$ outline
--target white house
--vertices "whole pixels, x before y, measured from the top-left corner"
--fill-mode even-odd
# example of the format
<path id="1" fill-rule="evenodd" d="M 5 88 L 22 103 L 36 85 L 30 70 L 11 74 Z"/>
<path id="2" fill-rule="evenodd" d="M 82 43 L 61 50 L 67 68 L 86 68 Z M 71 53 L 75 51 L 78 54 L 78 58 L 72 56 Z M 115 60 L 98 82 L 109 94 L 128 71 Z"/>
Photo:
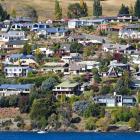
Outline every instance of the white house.
<path id="1" fill-rule="evenodd" d="M 30 90 L 35 86 L 32 84 L 1 84 L 0 87 L 0 97 L 5 96 L 17 95 L 22 94 L 28 94 L 32 91 Z"/>
<path id="2" fill-rule="evenodd" d="M 7 78 L 18 77 L 26 77 L 27 76 L 29 71 L 31 71 L 33 70 L 29 67 L 17 66 L 11 65 L 13 66 L 5 66 L 4 69 L 4 73 Z"/>

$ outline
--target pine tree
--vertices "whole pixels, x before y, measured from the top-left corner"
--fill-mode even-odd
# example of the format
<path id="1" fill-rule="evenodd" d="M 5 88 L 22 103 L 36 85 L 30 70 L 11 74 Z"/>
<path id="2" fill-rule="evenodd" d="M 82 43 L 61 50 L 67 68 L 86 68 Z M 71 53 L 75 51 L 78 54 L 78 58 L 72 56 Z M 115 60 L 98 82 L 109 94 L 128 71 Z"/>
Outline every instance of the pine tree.
<path id="1" fill-rule="evenodd" d="M 80 0 L 80 6 L 83 7 L 84 3 L 84 1 L 82 0 Z"/>
<path id="2" fill-rule="evenodd" d="M 131 5 L 130 4 L 129 13 L 131 16 L 134 16 L 134 7 Z"/>
<path id="3" fill-rule="evenodd" d="M 55 2 L 55 19 L 60 20 L 58 19 L 62 19 L 62 9 L 59 4 L 59 1 L 57 0 Z"/>
<path id="4" fill-rule="evenodd" d="M 16 18 L 16 11 L 17 10 L 13 9 L 11 14 L 13 18 Z"/>
<path id="5" fill-rule="evenodd" d="M 86 3 L 82 0 L 80 0 L 81 12 L 81 16 L 84 17 L 88 16 L 88 8 Z"/>
<path id="6" fill-rule="evenodd" d="M 94 0 L 93 9 L 93 15 L 97 17 L 101 16 L 102 14 L 102 7 L 100 3 L 100 0 Z"/>
<path id="7" fill-rule="evenodd" d="M 134 12 L 135 16 L 139 17 L 140 19 L 140 0 L 137 0 L 134 7 Z"/>
<path id="8" fill-rule="evenodd" d="M 124 14 L 128 14 L 129 16 L 129 7 L 124 5 L 125 4 L 122 4 L 118 14 L 120 15 Z"/>
<path id="9" fill-rule="evenodd" d="M 0 21 L 4 21 L 4 20 L 9 18 L 9 14 L 8 16 L 7 11 L 4 10 L 1 4 L 0 5 Z"/>

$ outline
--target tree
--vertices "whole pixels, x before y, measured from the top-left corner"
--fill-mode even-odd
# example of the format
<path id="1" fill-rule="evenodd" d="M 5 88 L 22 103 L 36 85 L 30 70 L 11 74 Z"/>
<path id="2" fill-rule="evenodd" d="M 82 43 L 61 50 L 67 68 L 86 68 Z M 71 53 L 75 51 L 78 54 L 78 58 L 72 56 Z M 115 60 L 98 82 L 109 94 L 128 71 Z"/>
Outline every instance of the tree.
<path id="1" fill-rule="evenodd" d="M 96 123 L 97 128 L 98 127 L 103 131 L 107 131 L 111 121 L 109 118 L 105 117 L 104 118 L 100 118 Z"/>
<path id="2" fill-rule="evenodd" d="M 29 5 L 28 7 L 27 5 L 27 16 L 33 19 L 34 22 L 37 22 L 38 18 L 38 14 L 35 8 Z"/>
<path id="3" fill-rule="evenodd" d="M 131 118 L 129 121 L 129 125 L 132 129 L 137 130 L 138 128 L 138 120 L 137 122 L 136 118 Z"/>
<path id="4" fill-rule="evenodd" d="M 102 80 L 99 75 L 100 74 L 96 74 L 94 77 L 94 81 L 97 83 L 100 83 Z"/>
<path id="5" fill-rule="evenodd" d="M 44 81 L 43 82 L 41 87 L 43 91 L 51 91 L 57 83 L 57 80 L 55 78 L 51 77 L 49 78 Z"/>
<path id="6" fill-rule="evenodd" d="M 136 15 L 139 19 L 140 17 L 140 0 L 138 0 L 135 2 L 134 11 L 135 17 Z"/>
<path id="7" fill-rule="evenodd" d="M 11 14 L 13 18 L 16 18 L 16 11 L 17 10 L 13 9 Z"/>
<path id="8" fill-rule="evenodd" d="M 131 3 L 129 10 L 129 14 L 132 16 L 134 16 L 134 8 Z"/>
<path id="9" fill-rule="evenodd" d="M 106 85 L 102 87 L 100 91 L 101 94 L 109 94 L 110 92 L 110 86 Z"/>
<path id="10" fill-rule="evenodd" d="M 94 130 L 96 128 L 96 124 L 95 123 L 96 119 L 92 117 L 91 117 L 87 119 L 85 123 L 85 129 L 88 130 Z"/>
<path id="11" fill-rule="evenodd" d="M 97 17 L 101 16 L 102 14 L 102 7 L 100 3 L 100 0 L 94 0 L 93 9 L 93 15 Z"/>
<path id="12" fill-rule="evenodd" d="M 81 4 L 77 3 L 71 4 L 68 6 L 68 11 L 67 16 L 70 18 L 75 18 L 86 17 L 88 15 L 88 11 L 87 4 L 83 2 L 79 3 Z"/>
<path id="13" fill-rule="evenodd" d="M 37 126 L 41 128 L 43 127 L 43 128 L 45 127 L 49 116 L 51 116 L 51 114 L 55 113 L 55 103 L 53 101 L 53 97 L 50 95 L 49 95 L 45 98 L 39 99 L 35 99 L 33 102 L 30 114 L 30 116 L 33 122 L 34 121 L 35 121 Z"/>
<path id="14" fill-rule="evenodd" d="M 56 20 L 62 19 L 62 9 L 59 4 L 59 1 L 57 0 L 55 0 L 55 19 L 58 19 Z"/>
<path id="15" fill-rule="evenodd" d="M 82 53 L 83 51 L 83 46 L 77 42 L 75 42 L 71 44 L 70 48 L 70 52 L 73 53 Z"/>
<path id="16" fill-rule="evenodd" d="M 92 71 L 93 75 L 99 74 L 98 73 L 98 69 L 96 68 L 92 68 Z"/>
<path id="17" fill-rule="evenodd" d="M 24 55 L 27 55 L 32 53 L 32 45 L 27 42 L 24 44 L 24 46 L 22 51 Z"/>
<path id="18" fill-rule="evenodd" d="M 0 21 L 4 21 L 5 19 L 9 19 L 10 16 L 8 15 L 7 11 L 4 10 L 1 4 L 0 5 Z"/>
<path id="19" fill-rule="evenodd" d="M 125 4 L 122 4 L 118 14 L 120 15 L 123 14 L 129 14 L 129 7 L 124 5 Z"/>

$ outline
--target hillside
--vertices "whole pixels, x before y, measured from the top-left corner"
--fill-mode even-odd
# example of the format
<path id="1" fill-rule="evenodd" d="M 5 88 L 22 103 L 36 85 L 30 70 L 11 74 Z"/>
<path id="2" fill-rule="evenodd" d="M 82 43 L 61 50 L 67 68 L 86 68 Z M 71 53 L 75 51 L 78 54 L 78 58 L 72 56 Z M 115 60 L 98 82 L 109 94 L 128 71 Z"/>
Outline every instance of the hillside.
<path id="1" fill-rule="evenodd" d="M 30 8 L 30 6 L 36 9 L 38 13 L 39 17 L 39 19 L 44 20 L 54 16 L 54 1 L 56 0 L 5 0 L 1 3 L 6 7 L 9 13 L 10 11 L 11 13 L 12 9 L 16 9 L 17 13 L 17 14 L 22 15 L 22 14 L 24 15 L 27 11 L 28 10 L 25 10 Z M 110 15 L 108 16 L 116 15 L 121 4 L 123 3 L 129 6 L 132 4 L 134 4 L 135 0 L 106 0 L 102 2 L 103 8 L 103 15 Z M 64 18 L 65 16 L 66 18 L 67 8 L 70 3 L 78 2 L 78 0 L 60 0 L 62 6 Z M 92 10 L 93 0 L 85 0 L 87 3 L 89 10 L 89 15 L 92 15 Z"/>

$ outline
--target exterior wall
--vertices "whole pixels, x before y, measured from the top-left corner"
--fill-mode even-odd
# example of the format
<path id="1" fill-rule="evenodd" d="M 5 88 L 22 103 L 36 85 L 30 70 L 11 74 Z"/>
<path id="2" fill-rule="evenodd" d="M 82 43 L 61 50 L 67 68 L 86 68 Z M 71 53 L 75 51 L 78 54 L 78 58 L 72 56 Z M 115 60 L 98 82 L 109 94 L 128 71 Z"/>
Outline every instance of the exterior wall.
<path id="1" fill-rule="evenodd" d="M 28 72 L 28 70 L 26 69 L 21 68 L 23 67 L 5 67 L 4 70 L 5 76 L 10 78 L 11 77 L 20 77 L 27 76 Z"/>

